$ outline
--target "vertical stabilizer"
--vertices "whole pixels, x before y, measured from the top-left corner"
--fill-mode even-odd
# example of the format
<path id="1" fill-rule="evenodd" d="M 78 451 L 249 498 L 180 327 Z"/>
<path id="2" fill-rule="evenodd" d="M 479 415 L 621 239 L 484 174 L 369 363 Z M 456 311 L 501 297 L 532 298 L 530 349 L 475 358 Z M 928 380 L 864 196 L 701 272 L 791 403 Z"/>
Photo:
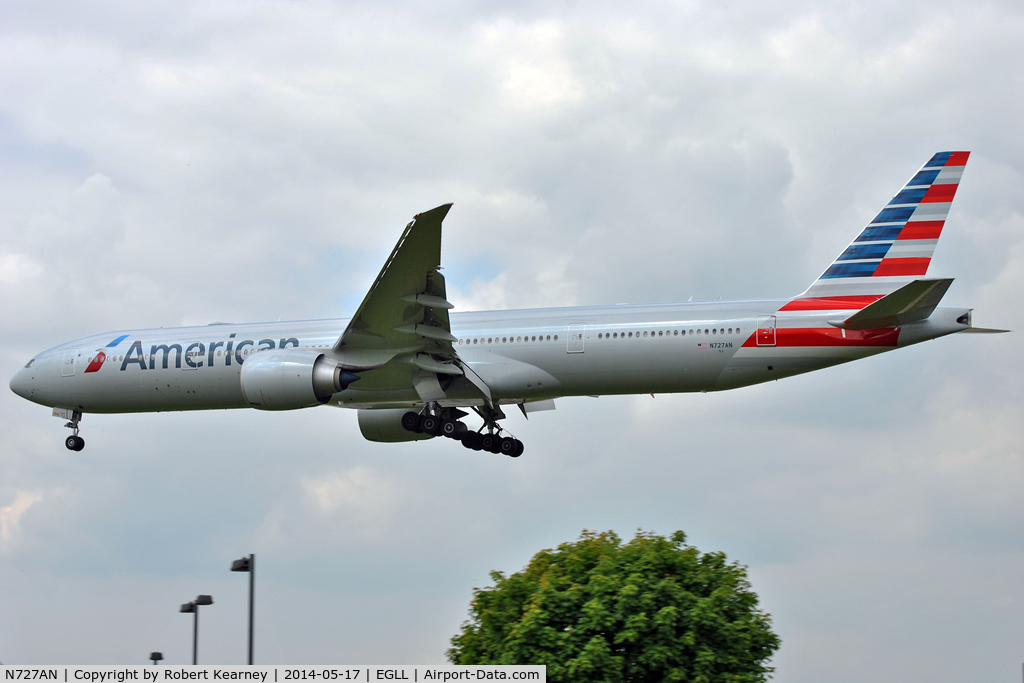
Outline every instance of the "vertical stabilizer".
<path id="1" fill-rule="evenodd" d="M 970 153 L 965 151 L 938 152 L 923 166 L 847 248 L 798 300 L 821 299 L 863 305 L 870 303 L 925 275 Z"/>

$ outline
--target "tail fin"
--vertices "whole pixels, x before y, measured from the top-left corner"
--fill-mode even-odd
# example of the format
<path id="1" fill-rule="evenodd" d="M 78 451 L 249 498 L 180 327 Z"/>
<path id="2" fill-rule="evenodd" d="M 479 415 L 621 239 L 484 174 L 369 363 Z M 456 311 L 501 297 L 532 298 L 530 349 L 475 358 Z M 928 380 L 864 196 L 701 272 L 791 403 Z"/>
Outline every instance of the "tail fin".
<path id="1" fill-rule="evenodd" d="M 938 152 L 924 165 L 821 276 L 798 299 L 824 299 L 859 307 L 876 300 L 900 288 L 926 273 L 970 152 Z"/>

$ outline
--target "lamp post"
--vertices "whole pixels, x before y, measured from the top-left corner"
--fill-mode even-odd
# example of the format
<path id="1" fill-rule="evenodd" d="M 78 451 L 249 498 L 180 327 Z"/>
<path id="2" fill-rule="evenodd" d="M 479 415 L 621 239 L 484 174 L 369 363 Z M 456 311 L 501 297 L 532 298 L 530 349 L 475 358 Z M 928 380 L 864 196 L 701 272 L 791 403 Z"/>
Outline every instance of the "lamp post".
<path id="1" fill-rule="evenodd" d="M 157 665 L 160 661 L 164 659 L 162 652 L 150 652 L 149 658 L 153 663 L 153 665 Z"/>
<path id="2" fill-rule="evenodd" d="M 232 562 L 231 571 L 236 572 L 249 572 L 249 608 L 248 631 L 248 665 L 254 664 L 253 650 L 254 628 L 254 586 L 255 564 L 255 555 L 251 554 L 247 557 L 241 558 Z"/>
<path id="3" fill-rule="evenodd" d="M 198 630 L 199 607 L 213 604 L 212 596 L 208 595 L 199 595 L 196 599 L 182 605 L 180 609 L 180 613 L 192 613 L 194 616 L 193 641 L 193 653 L 192 664 L 196 666 L 197 662 Z"/>

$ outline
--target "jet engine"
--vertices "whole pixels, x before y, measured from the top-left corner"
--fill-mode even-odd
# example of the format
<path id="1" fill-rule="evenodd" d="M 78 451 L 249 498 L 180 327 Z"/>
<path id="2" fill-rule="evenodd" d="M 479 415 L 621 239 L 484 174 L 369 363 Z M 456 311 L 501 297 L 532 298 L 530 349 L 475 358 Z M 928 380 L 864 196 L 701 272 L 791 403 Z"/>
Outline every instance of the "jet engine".
<path id="1" fill-rule="evenodd" d="M 334 394 L 342 391 L 358 377 L 344 370 L 321 353 L 312 350 L 295 348 L 258 352 L 245 359 L 240 372 L 241 387 L 244 397 L 251 407 L 264 410 L 288 410 L 309 407 L 327 403 Z"/>
<path id="2" fill-rule="evenodd" d="M 360 430 L 365 439 L 376 442 L 401 442 L 434 438 L 432 434 L 419 433 L 408 431 L 402 424 L 402 416 L 410 411 L 407 407 L 399 409 L 358 409 L 358 419 Z"/>

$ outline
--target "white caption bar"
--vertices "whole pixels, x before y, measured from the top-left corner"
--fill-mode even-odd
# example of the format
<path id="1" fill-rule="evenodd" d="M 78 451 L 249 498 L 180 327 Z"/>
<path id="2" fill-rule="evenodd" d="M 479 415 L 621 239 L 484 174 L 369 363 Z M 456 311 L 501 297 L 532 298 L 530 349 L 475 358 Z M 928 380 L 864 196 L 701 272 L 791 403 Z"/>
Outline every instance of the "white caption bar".
<path id="1" fill-rule="evenodd" d="M 177 683 L 185 681 L 236 681 L 262 683 L 313 683 L 355 681 L 367 683 L 375 681 L 441 682 L 466 681 L 546 681 L 546 667 L 528 665 L 458 666 L 404 665 L 240 666 L 192 665 L 66 666 L 20 666 L 0 665 L 0 683 L 11 681 L 29 681 L 65 683 Z"/>

